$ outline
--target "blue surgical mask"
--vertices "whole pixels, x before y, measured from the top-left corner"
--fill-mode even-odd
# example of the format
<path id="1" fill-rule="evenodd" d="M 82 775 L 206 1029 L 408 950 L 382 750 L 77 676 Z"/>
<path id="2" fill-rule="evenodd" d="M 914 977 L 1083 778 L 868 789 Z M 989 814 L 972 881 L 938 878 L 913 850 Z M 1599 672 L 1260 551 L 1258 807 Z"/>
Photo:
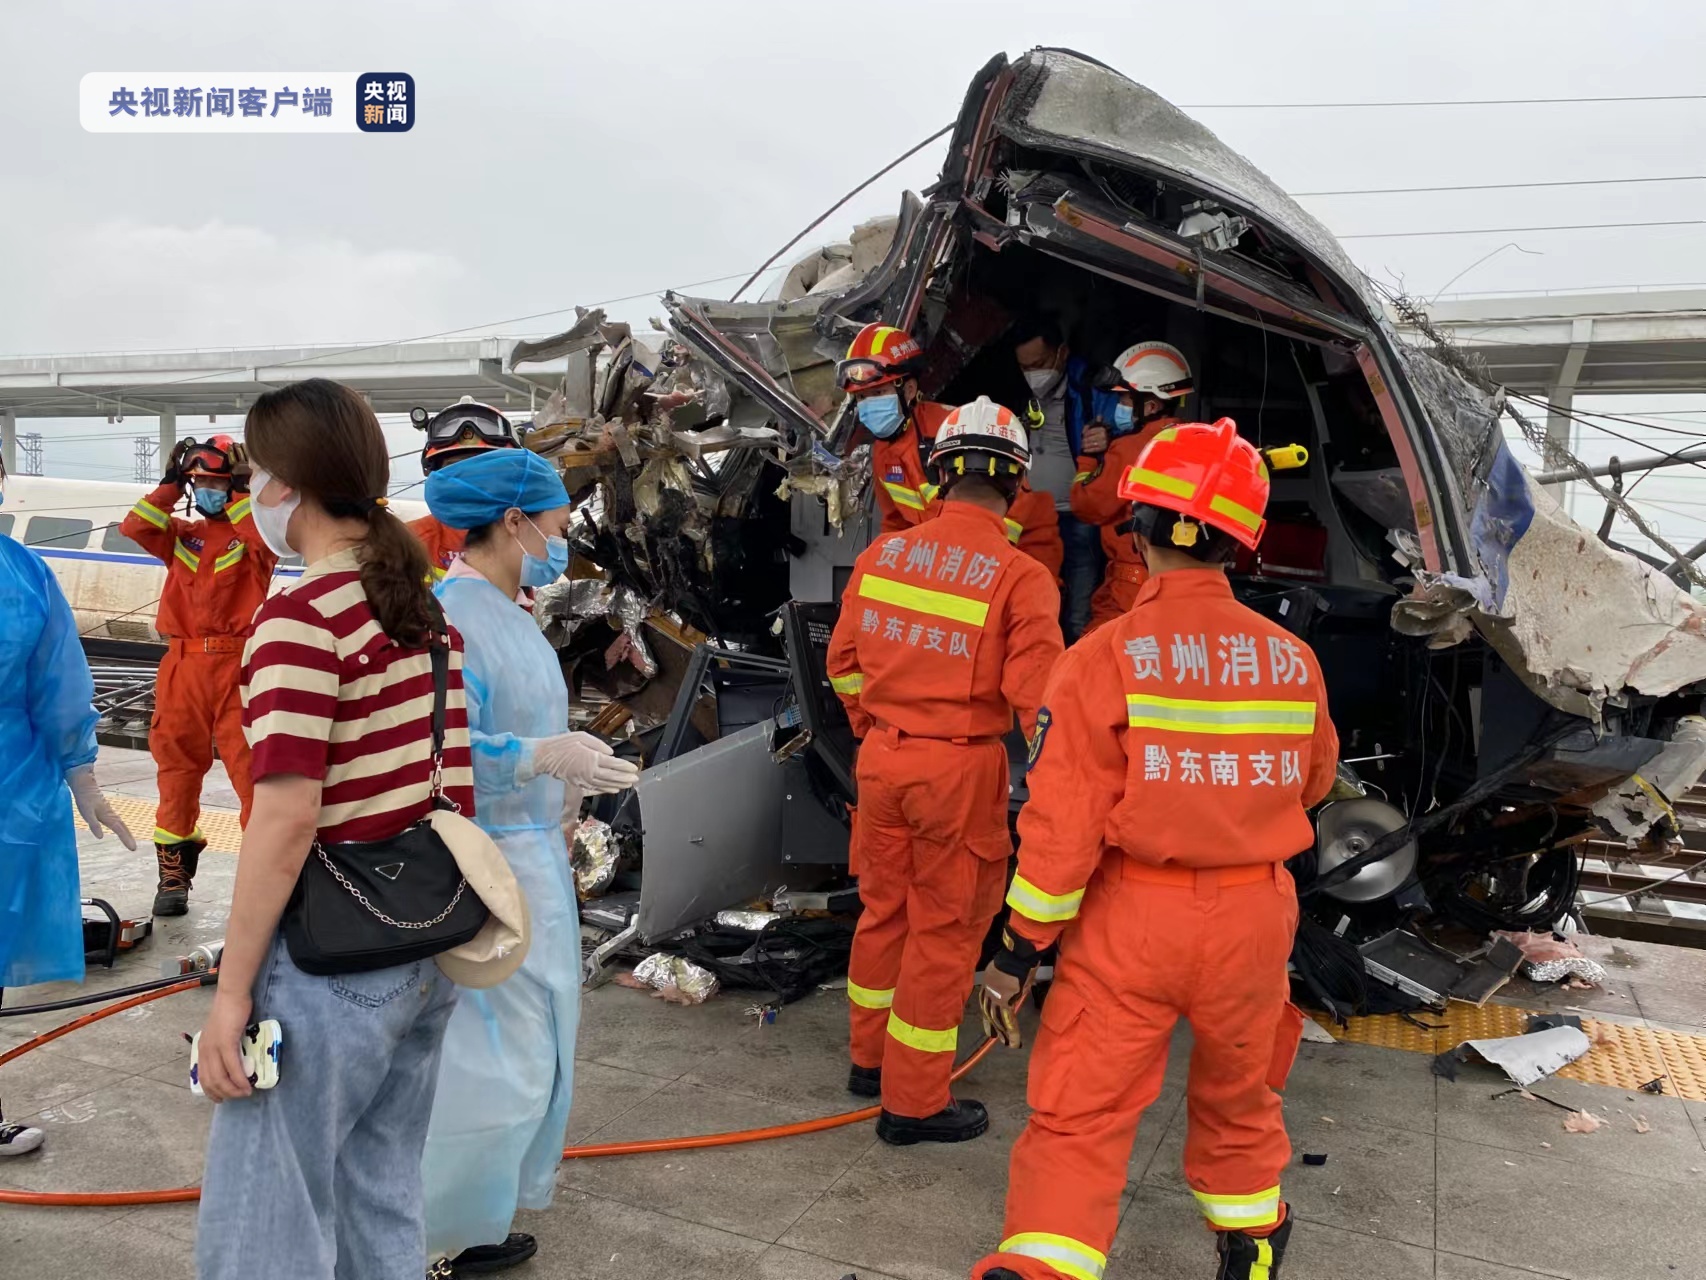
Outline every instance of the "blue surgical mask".
<path id="1" fill-rule="evenodd" d="M 528 523 L 545 539 L 546 557 L 542 559 L 527 552 L 524 545 L 520 579 L 521 586 L 536 588 L 547 586 L 562 577 L 569 567 L 569 546 L 566 538 L 544 535 L 530 519 Z"/>
<path id="2" fill-rule="evenodd" d="M 1134 424 L 1134 410 L 1132 405 L 1121 400 L 1114 406 L 1111 426 L 1116 430 L 1129 430 Z"/>
<path id="3" fill-rule="evenodd" d="M 210 517 L 220 515 L 226 507 L 229 495 L 227 491 L 212 488 L 196 487 L 193 492 L 194 507 L 202 514 Z"/>
<path id="4" fill-rule="evenodd" d="M 888 439 L 896 435 L 905 421 L 898 393 L 889 393 L 881 396 L 867 396 L 857 401 L 857 413 L 860 423 L 878 439 Z"/>

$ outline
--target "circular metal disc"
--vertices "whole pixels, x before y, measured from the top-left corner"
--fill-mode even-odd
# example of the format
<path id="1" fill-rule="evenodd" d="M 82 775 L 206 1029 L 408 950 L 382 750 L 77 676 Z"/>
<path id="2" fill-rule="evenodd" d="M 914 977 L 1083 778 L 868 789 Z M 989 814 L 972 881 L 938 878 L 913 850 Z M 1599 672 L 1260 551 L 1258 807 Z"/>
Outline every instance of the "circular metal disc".
<path id="1" fill-rule="evenodd" d="M 1380 838 L 1405 826 L 1405 818 L 1397 808 L 1372 796 L 1335 802 L 1322 810 L 1317 823 L 1317 874 L 1323 875 L 1371 847 Z M 1417 861 L 1416 843 L 1412 840 L 1384 859 L 1363 868 L 1347 880 L 1323 891 L 1329 896 L 1344 902 L 1360 903 L 1373 902 L 1394 894 L 1413 872 Z"/>

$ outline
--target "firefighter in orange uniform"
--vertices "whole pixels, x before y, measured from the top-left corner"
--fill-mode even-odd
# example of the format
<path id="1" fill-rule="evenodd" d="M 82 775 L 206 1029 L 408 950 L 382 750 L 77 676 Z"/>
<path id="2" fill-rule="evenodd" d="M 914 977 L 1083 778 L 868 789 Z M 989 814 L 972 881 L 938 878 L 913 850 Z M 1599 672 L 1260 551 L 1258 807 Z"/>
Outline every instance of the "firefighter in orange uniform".
<path id="1" fill-rule="evenodd" d="M 859 796 L 855 854 L 863 904 L 849 969 L 851 1056 L 850 1091 L 883 1099 L 877 1134 L 891 1144 L 964 1141 L 986 1131 L 988 1116 L 979 1102 L 952 1099 L 948 1080 L 981 942 L 999 908 L 1011 846 L 1007 825 L 1009 770 L 1003 739 L 1015 720 L 1031 735 L 1048 673 L 1062 652 L 1058 590 L 1050 574 L 1009 542 L 1002 521 L 1030 459 L 1024 428 L 1010 411 L 983 398 L 951 412 L 937 435 L 930 462 L 943 487 L 942 513 L 922 525 L 880 538 L 858 557 L 829 649 L 828 672 L 862 742 L 857 765 Z"/>
<path id="2" fill-rule="evenodd" d="M 411 411 L 411 421 L 427 435 L 420 458 L 423 476 L 493 448 L 520 447 L 513 426 L 499 410 L 464 395 L 459 402 L 429 417 L 422 407 Z M 426 547 L 434 582 L 440 582 L 463 550 L 466 531 L 454 529 L 427 514 L 407 524 Z"/>
<path id="3" fill-rule="evenodd" d="M 1195 1035 L 1187 1091 L 1186 1178 L 1217 1241 L 1220 1280 L 1275 1280 L 1291 1226 L 1278 1184 L 1290 1152 L 1278 1096 L 1300 1039 L 1301 1015 L 1288 1001 L 1287 965 L 1299 908 L 1285 861 L 1315 839 L 1306 810 L 1326 797 L 1334 778 L 1338 745 L 1316 656 L 1291 634 L 1235 601 L 1224 569 L 1239 548 L 1257 545 L 1269 489 L 1267 465 L 1301 465 L 1301 449 L 1258 451 L 1223 420 L 1163 429 L 1126 474 L 1120 491 L 1132 506 L 1133 538 L 1150 571 L 1129 611 L 1075 644 L 1052 675 L 1032 756 L 1031 800 L 1020 816 L 1020 853 L 1002 949 L 982 978 L 980 1001 L 991 1033 L 1014 1042 L 1014 1014 L 1040 951 L 1059 939 L 1061 949 L 1030 1068 L 1028 1098 L 1033 1113 L 1011 1156 L 1004 1240 L 972 1273 L 985 1280 L 1102 1280 L 1139 1119 L 1162 1087 L 1172 1027 L 1183 1016 Z"/>
<path id="4" fill-rule="evenodd" d="M 249 749 L 242 730 L 239 685 L 241 654 L 255 611 L 266 598 L 277 560 L 252 521 L 242 449 L 225 434 L 200 442 L 184 439 L 172 454 L 159 486 L 134 506 L 121 523 L 120 532 L 166 564 L 167 577 L 158 608 L 156 628 L 170 640 L 158 673 L 149 747 L 157 766 L 158 802 L 154 834 L 159 875 L 152 913 L 161 916 L 184 915 L 205 839 L 199 827 L 200 787 L 212 764 L 215 744 L 241 804 L 241 821 L 246 825 L 252 796 Z M 198 519 L 189 520 L 172 513 L 187 488 Z"/>
<path id="5" fill-rule="evenodd" d="M 839 387 L 853 398 L 859 422 L 873 436 L 872 463 L 882 533 L 900 532 L 934 516 L 939 509 L 938 488 L 927 476 L 926 462 L 941 424 L 952 411 L 950 406 L 922 399 L 916 378 L 923 366 L 922 350 L 909 333 L 873 322 L 859 331 L 836 370 Z M 1048 497 L 1021 484 L 1003 524 L 1010 541 L 1039 562 L 1058 580 L 1064 555 L 1057 516 Z"/>
<path id="6" fill-rule="evenodd" d="M 1148 572 L 1124 524 L 1130 513 L 1130 503 L 1121 496 L 1122 479 L 1151 440 L 1161 431 L 1177 422 L 1176 411 L 1193 389 L 1192 373 L 1182 353 L 1165 342 L 1151 341 L 1130 346 L 1096 382 L 1097 390 L 1113 391 L 1118 397 L 1113 424 L 1092 423 L 1084 429 L 1077 477 L 1068 496 L 1072 512 L 1081 521 L 1099 526 L 1106 563 L 1103 580 L 1091 601 L 1091 630 L 1129 610 Z"/>

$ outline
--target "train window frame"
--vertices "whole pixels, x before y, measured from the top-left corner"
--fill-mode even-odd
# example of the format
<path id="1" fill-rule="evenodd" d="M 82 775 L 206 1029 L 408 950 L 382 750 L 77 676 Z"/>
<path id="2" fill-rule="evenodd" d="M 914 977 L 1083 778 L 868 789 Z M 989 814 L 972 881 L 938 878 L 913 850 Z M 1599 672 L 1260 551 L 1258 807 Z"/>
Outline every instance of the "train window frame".
<path id="1" fill-rule="evenodd" d="M 107 526 L 101 540 L 100 551 L 112 554 L 125 554 L 153 558 L 147 550 L 123 534 L 119 523 L 114 523 Z"/>
<path id="2" fill-rule="evenodd" d="M 9 512 L 0 512 L 0 536 L 10 536 L 15 520 L 15 513 Z"/>
<path id="3" fill-rule="evenodd" d="M 23 544 L 38 550 L 87 550 L 94 527 L 94 521 L 80 518 L 31 514 L 24 531 Z M 53 531 L 43 535 L 37 531 L 42 524 Z"/>

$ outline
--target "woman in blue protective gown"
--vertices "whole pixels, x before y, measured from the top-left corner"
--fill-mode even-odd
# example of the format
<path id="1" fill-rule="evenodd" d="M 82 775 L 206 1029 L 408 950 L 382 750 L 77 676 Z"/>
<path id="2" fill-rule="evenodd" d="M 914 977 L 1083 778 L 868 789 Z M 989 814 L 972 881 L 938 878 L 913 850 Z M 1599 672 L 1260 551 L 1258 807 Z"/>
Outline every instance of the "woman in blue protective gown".
<path id="1" fill-rule="evenodd" d="M 135 840 L 96 786 L 93 767 L 97 752 L 92 680 L 68 603 L 45 560 L 8 536 L 0 535 L 0 989 L 58 980 L 83 980 L 84 954 L 78 858 L 73 804 L 98 838 L 107 827 L 133 852 Z M 40 1132 L 0 1120 L 0 1155 L 20 1154 L 40 1144 Z M 5 471 L 0 465 L 0 501 L 3 505 Z"/>
<path id="2" fill-rule="evenodd" d="M 518 588 L 548 585 L 567 569 L 568 495 L 551 465 L 525 449 L 500 449 L 449 465 L 429 476 L 425 496 L 435 519 L 468 532 L 465 552 L 436 589 L 447 615 L 464 639 L 464 678 L 475 779 L 476 819 L 503 850 L 526 896 L 531 916 L 531 947 L 518 973 L 490 990 L 463 990 L 447 1031 L 423 1166 L 429 1258 L 438 1258 L 429 1276 L 469 1275 L 504 1269 L 534 1255 L 533 1237 L 509 1231 L 517 1208 L 543 1209 L 551 1200 L 570 1104 L 580 973 L 578 906 L 562 820 L 586 793 L 616 791 L 631 785 L 639 770 L 589 734 L 568 732 L 568 695 L 555 652 L 517 600 Z"/>

